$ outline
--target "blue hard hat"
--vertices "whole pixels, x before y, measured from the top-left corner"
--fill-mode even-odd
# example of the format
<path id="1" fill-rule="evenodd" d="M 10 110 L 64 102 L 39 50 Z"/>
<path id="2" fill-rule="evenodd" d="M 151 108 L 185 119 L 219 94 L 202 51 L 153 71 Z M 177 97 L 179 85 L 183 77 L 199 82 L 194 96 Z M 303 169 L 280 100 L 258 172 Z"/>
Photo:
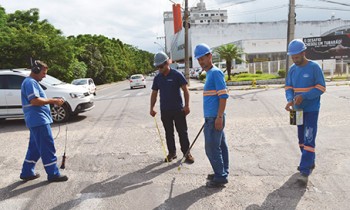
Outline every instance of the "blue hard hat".
<path id="1" fill-rule="evenodd" d="M 195 47 L 194 54 L 196 59 L 198 59 L 203 56 L 207 54 L 211 53 L 210 47 L 206 44 L 202 43 L 203 44 L 199 44 Z"/>
<path id="2" fill-rule="evenodd" d="M 169 59 L 169 58 L 166 53 L 161 51 L 161 52 L 156 53 L 154 57 L 154 65 L 155 67 L 159 66 Z"/>
<path id="3" fill-rule="evenodd" d="M 287 54 L 289 55 L 293 55 L 298 54 L 306 50 L 306 48 L 307 48 L 305 44 L 302 40 L 298 39 L 295 39 L 291 41 L 288 46 L 288 50 Z"/>

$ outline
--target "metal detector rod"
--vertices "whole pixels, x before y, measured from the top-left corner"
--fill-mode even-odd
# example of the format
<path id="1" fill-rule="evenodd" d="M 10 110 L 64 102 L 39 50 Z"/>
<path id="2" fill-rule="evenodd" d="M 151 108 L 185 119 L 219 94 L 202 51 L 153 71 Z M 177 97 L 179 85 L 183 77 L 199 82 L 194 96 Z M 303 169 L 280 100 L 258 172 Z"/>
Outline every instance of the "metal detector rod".
<path id="1" fill-rule="evenodd" d="M 153 117 L 155 122 L 156 126 L 160 139 L 163 151 L 166 161 L 167 162 L 169 162 L 168 157 L 167 159 L 166 151 L 163 139 L 161 135 L 159 127 L 155 116 Z"/>
<path id="2" fill-rule="evenodd" d="M 186 157 L 192 148 L 194 144 L 198 138 L 204 127 L 205 123 L 204 123 L 201 128 L 194 140 L 187 151 L 182 158 L 180 162 L 180 166 L 179 164 L 178 170 L 180 170 L 183 163 Z"/>

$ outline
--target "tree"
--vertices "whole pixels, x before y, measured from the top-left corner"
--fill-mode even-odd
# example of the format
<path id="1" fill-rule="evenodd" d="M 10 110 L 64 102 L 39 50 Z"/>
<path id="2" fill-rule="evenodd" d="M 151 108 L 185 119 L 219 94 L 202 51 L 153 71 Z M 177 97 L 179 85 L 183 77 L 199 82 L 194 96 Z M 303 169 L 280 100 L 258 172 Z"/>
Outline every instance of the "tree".
<path id="1" fill-rule="evenodd" d="M 244 62 L 244 60 L 240 57 L 244 52 L 234 44 L 225 44 L 227 45 L 223 45 L 215 49 L 214 52 L 218 53 L 220 57 L 220 59 L 224 59 L 226 62 L 226 68 L 228 75 L 228 80 L 230 80 L 232 64 L 232 60 L 234 60 L 234 59 L 241 62 Z"/>

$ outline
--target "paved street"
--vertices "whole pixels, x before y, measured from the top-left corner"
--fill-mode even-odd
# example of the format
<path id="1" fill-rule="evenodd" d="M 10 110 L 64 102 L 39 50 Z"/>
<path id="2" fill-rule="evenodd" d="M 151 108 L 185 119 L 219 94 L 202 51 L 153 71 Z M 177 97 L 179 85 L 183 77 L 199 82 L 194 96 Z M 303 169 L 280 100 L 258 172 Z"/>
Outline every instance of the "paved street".
<path id="1" fill-rule="evenodd" d="M 227 105 L 226 134 L 229 146 L 230 158 L 230 167 L 229 184 L 222 190 L 204 188 L 207 174 L 212 172 L 204 151 L 204 136 L 201 134 L 192 151 L 195 161 L 193 165 L 184 164 L 178 172 L 178 162 L 163 163 L 164 156 L 154 120 L 149 114 L 149 105 L 151 80 L 147 80 L 147 88 L 130 90 L 128 81 L 107 85 L 99 89 L 95 98 L 95 108 L 72 119 L 68 124 L 53 125 L 53 133 L 56 137 L 56 147 L 60 165 L 63 152 L 67 127 L 68 132 L 66 169 L 60 172 L 69 175 L 69 181 L 64 183 L 47 183 L 41 160 L 37 165 L 37 171 L 43 176 L 38 179 L 24 183 L 20 181 L 19 176 L 28 141 L 29 133 L 22 120 L 8 120 L 0 123 L 0 209 L 162 209 L 345 209 L 349 209 L 350 185 L 350 143 L 349 139 L 350 117 L 350 86 L 329 86 L 321 101 L 318 135 L 316 141 L 316 168 L 307 187 L 296 184 L 296 174 L 300 156 L 296 134 L 296 127 L 289 125 L 289 115 L 284 109 L 285 104 L 284 89 L 279 87 L 266 89 L 244 90 L 231 90 Z M 192 141 L 203 124 L 202 109 L 202 91 L 191 90 L 190 94 L 191 100 L 190 106 L 191 112 L 188 118 L 190 141 Z M 156 118 L 164 138 L 164 131 L 158 114 Z M 182 157 L 177 138 L 178 160 Z"/>

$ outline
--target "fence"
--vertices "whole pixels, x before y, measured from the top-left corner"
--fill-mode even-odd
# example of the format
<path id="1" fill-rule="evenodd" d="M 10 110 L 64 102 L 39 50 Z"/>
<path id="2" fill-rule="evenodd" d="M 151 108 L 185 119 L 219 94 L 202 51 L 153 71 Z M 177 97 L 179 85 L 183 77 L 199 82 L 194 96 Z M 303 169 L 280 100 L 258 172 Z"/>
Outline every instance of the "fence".
<path id="1" fill-rule="evenodd" d="M 253 63 L 247 63 L 236 65 L 234 65 L 232 72 L 233 73 L 237 73 L 246 72 L 254 74 L 258 71 L 260 71 L 267 74 L 273 74 L 277 75 L 279 70 L 283 69 L 284 71 L 286 68 L 286 61 L 284 60 L 280 60 L 276 61 L 257 62 Z M 338 76 L 344 76 L 349 78 L 350 76 L 349 72 L 350 66 L 350 62 L 348 59 L 347 61 L 343 60 L 336 60 L 332 59 L 334 60 L 317 60 L 317 61 L 323 70 L 325 76 L 333 78 L 333 77 Z"/>

